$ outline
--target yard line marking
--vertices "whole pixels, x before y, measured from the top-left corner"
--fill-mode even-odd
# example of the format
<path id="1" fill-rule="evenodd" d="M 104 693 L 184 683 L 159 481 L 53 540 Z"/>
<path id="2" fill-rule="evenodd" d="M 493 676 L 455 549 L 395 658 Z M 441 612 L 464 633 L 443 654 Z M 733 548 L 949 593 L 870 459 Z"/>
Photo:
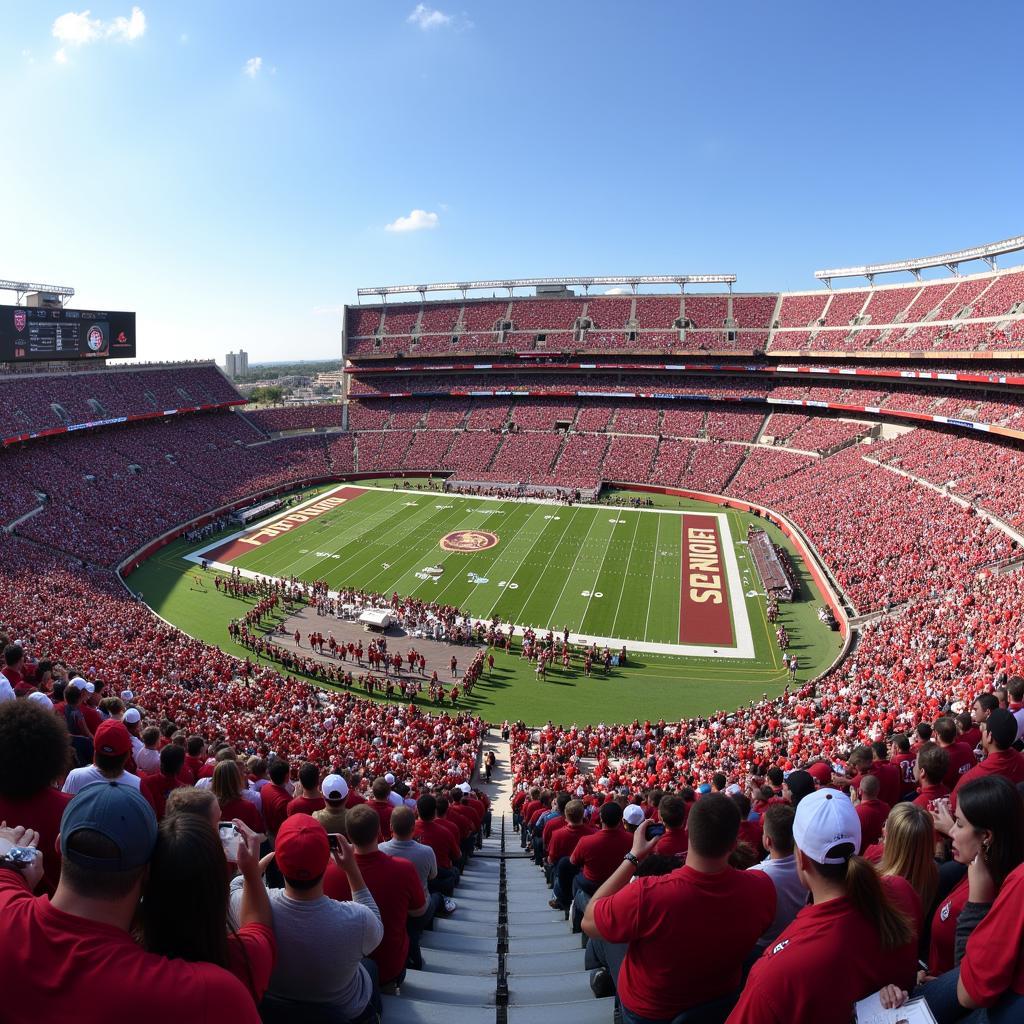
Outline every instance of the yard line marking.
<path id="1" fill-rule="evenodd" d="M 590 589 L 591 595 L 587 600 L 587 604 L 581 617 L 580 624 L 581 628 L 587 616 L 594 592 L 597 588 L 597 584 L 606 559 L 611 540 L 615 533 L 614 526 L 618 526 L 621 519 L 621 511 L 616 514 L 615 524 L 610 532 L 597 574 L 594 579 L 594 583 Z"/>
<path id="2" fill-rule="evenodd" d="M 539 584 L 544 578 L 544 571 L 542 570 L 538 575 L 534 585 L 521 608 L 521 613 L 525 613 L 533 594 Z M 562 588 L 549 616 L 553 617 L 561 598 L 569 579 L 572 574 L 572 569 L 570 569 Z M 569 520 L 569 522 L 562 532 L 562 538 L 570 530 L 575 518 L 578 513 L 578 507 L 574 507 L 572 516 Z M 593 525 L 596 520 L 596 516 L 591 519 L 591 526 L 588 530 L 584 538 L 584 543 Z M 582 543 L 577 553 L 577 558 L 578 560 L 580 550 L 581 552 L 583 545 Z M 579 625 L 582 626 L 582 621 Z M 549 624 L 549 629 L 550 628 L 550 621 Z"/>
<path id="3" fill-rule="evenodd" d="M 647 614 L 645 620 L 645 625 L 642 639 L 646 642 L 648 635 L 649 620 L 653 596 L 654 587 L 657 571 L 657 561 L 659 553 L 660 543 L 660 526 L 662 519 L 657 519 L 657 530 L 654 560 L 651 575 L 652 584 L 649 590 L 649 596 Z"/>
<path id="4" fill-rule="evenodd" d="M 627 563 L 620 582 L 620 592 L 611 628 L 611 634 L 616 634 L 615 628 L 621 604 L 622 597 L 625 589 L 625 583 L 629 573 L 629 568 L 632 556 L 635 546 L 635 542 L 641 517 L 637 514 L 634 532 L 627 558 Z M 652 574 L 650 590 L 653 592 L 653 572 Z"/>
<path id="5" fill-rule="evenodd" d="M 513 573 L 507 576 L 507 581 L 510 583 L 514 581 L 517 574 L 532 552 L 534 546 L 530 546 L 526 551 L 523 558 Z M 491 605 L 485 617 L 488 621 L 492 618 L 493 611 L 495 607 L 504 595 L 504 590 L 495 600 Z M 544 505 L 538 504 L 534 510 L 530 515 L 524 527 L 531 521 L 538 511 L 544 508 Z M 554 520 L 546 520 L 545 524 L 537 538 L 538 542 Z"/>

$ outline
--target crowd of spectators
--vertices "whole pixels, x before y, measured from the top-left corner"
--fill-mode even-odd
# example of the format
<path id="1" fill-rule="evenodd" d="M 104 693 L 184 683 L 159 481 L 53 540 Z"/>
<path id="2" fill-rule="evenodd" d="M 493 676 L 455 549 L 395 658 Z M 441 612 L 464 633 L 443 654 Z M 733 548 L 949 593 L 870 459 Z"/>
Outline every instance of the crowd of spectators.
<path id="1" fill-rule="evenodd" d="M 273 407 L 246 411 L 245 417 L 264 433 L 269 434 L 285 431 L 323 429 L 341 429 L 343 406 L 339 403 L 319 403 Z"/>

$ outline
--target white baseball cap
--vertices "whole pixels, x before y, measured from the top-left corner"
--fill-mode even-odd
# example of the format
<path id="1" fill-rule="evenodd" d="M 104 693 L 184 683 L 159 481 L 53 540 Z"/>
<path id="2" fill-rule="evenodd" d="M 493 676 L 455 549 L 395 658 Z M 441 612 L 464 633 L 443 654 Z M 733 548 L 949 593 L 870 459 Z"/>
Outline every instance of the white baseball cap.
<path id="1" fill-rule="evenodd" d="M 343 800 L 348 796 L 349 788 L 347 783 L 344 778 L 336 774 L 331 774 L 324 778 L 321 785 L 321 792 L 325 799 L 332 800 Z"/>
<path id="2" fill-rule="evenodd" d="M 816 790 L 801 799 L 797 807 L 793 825 L 793 833 L 796 846 L 811 860 L 820 864 L 838 865 L 846 862 L 846 857 L 829 856 L 830 850 L 842 844 L 852 844 L 855 852 L 860 849 L 862 837 L 861 824 L 853 804 L 847 795 L 837 790 L 826 788 Z"/>
<path id="3" fill-rule="evenodd" d="M 74 676 L 67 684 L 85 692 L 87 688 L 87 681 L 83 678 L 79 676 Z"/>
<path id="4" fill-rule="evenodd" d="M 393 773 L 389 772 L 385 774 L 384 778 L 388 785 L 394 785 L 396 780 Z"/>
<path id="5" fill-rule="evenodd" d="M 123 722 L 128 725 L 138 724 L 141 720 L 141 715 L 137 708 L 130 708 L 125 713 L 123 717 Z"/>
<path id="6" fill-rule="evenodd" d="M 463 793 L 468 795 L 471 791 L 471 787 L 469 783 L 465 781 L 459 784 L 459 788 Z"/>
<path id="7" fill-rule="evenodd" d="M 134 694 L 132 690 L 128 689 L 121 691 L 120 696 L 121 700 L 125 702 L 129 702 L 134 700 Z"/>
<path id="8" fill-rule="evenodd" d="M 53 706 L 52 700 L 45 694 L 39 691 L 35 691 L 27 695 L 28 700 L 36 702 L 48 710 L 52 710 Z"/>
<path id="9" fill-rule="evenodd" d="M 630 825 L 635 827 L 640 825 L 645 819 L 645 815 L 643 809 L 638 805 L 634 804 L 630 804 L 623 810 L 623 819 Z"/>

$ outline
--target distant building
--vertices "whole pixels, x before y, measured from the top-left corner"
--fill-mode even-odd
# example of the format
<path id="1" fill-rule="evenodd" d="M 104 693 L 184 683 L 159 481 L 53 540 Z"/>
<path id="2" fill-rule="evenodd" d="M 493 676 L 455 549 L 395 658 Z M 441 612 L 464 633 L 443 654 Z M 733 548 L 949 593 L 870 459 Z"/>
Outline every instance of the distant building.
<path id="1" fill-rule="evenodd" d="M 238 353 L 230 352 L 225 355 L 225 372 L 230 378 L 235 379 L 247 376 L 248 372 L 248 354 L 243 350 L 239 350 Z"/>

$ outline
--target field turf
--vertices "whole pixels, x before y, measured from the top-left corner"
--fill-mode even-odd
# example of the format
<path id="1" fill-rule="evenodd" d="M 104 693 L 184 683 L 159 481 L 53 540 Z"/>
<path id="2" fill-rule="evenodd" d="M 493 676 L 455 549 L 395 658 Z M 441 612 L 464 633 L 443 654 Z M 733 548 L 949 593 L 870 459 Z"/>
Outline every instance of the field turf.
<path id="1" fill-rule="evenodd" d="M 678 644 L 680 629 L 680 517 L 610 505 L 597 509 L 462 498 L 424 491 L 394 491 L 373 489 L 231 560 L 232 565 L 262 573 L 327 579 L 332 590 L 345 585 L 418 596 L 461 606 L 480 618 L 498 614 L 506 621 L 621 639 L 625 644 L 650 642 L 656 651 L 631 653 L 630 666 L 586 680 L 577 664 L 568 673 L 556 668 L 542 684 L 520 658 L 499 653 L 493 679 L 484 679 L 460 704 L 493 721 L 521 717 L 532 723 L 612 720 L 702 714 L 781 690 L 787 678 L 761 596 L 755 594 L 743 539 L 750 517 L 735 510 L 725 512 L 721 541 L 734 547 L 743 586 L 730 589 L 733 622 L 748 619 L 753 658 L 728 657 L 710 645 L 695 656 L 661 654 L 663 645 Z M 159 614 L 201 639 L 245 656 L 226 636 L 227 622 L 243 613 L 242 601 L 193 586 L 195 566 L 182 557 L 201 546 L 176 542 L 148 561 L 127 580 Z M 795 561 L 802 578 L 802 599 L 782 608 L 781 618 L 800 661 L 799 680 L 820 673 L 836 656 L 841 640 L 816 619 L 820 596 L 802 563 Z M 471 553 L 443 550 L 438 541 L 447 534 L 467 530 L 497 533 L 497 545 Z M 715 507 L 660 495 L 655 503 L 674 512 L 718 513 Z M 416 576 L 423 568 L 440 562 L 446 569 L 438 582 Z M 779 530 L 757 519 L 777 543 L 786 543 Z"/>

